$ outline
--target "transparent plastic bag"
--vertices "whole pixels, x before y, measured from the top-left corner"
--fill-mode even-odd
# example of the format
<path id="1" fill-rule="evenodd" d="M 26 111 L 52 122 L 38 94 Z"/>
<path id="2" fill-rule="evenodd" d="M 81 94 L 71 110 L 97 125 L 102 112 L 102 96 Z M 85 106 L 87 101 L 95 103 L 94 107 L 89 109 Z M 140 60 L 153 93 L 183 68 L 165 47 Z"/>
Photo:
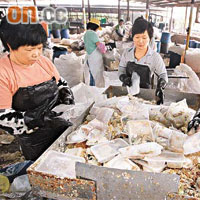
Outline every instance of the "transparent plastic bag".
<path id="1" fill-rule="evenodd" d="M 126 126 L 128 131 L 129 141 L 130 144 L 133 144 L 135 140 L 139 138 L 143 141 L 154 141 L 153 131 L 152 130 L 151 126 L 150 121 L 146 120 L 130 120 L 132 121 L 128 121 Z"/>
<path id="2" fill-rule="evenodd" d="M 200 151 L 200 132 L 196 133 L 194 135 L 188 136 L 184 143 L 183 147 L 184 149 L 184 154 L 186 155 L 198 152 Z"/>
<path id="3" fill-rule="evenodd" d="M 130 160 L 121 156 L 122 155 L 118 155 L 108 162 L 104 164 L 104 167 L 106 167 L 120 169 L 129 170 L 140 171 L 140 168 L 134 163 Z"/>
<path id="4" fill-rule="evenodd" d="M 128 158 L 139 159 L 137 158 L 141 159 L 147 156 L 153 157 L 152 156 L 160 155 L 163 148 L 162 146 L 154 142 L 148 142 L 146 143 L 136 145 L 132 145 L 124 148 L 119 149 L 119 151 L 122 155 L 123 156 Z"/>
<path id="5" fill-rule="evenodd" d="M 178 131 L 172 130 L 172 133 L 170 138 L 169 145 L 168 149 L 174 152 L 183 153 L 184 151 L 183 146 L 185 141 L 187 137 L 188 136 L 183 133 Z"/>
<path id="6" fill-rule="evenodd" d="M 187 126 L 189 122 L 192 118 L 196 112 L 195 111 L 195 110 L 188 108 L 188 106 L 186 100 L 187 99 L 185 99 L 181 101 L 176 103 L 171 103 L 168 110 L 166 114 L 166 119 L 168 120 L 172 123 L 174 127 L 178 128 L 187 127 Z"/>
<path id="7" fill-rule="evenodd" d="M 133 72 L 132 74 L 131 81 L 132 79 L 132 83 L 131 87 L 128 87 L 127 85 L 128 94 L 134 95 L 139 94 L 140 90 L 140 76 L 135 72 Z"/>

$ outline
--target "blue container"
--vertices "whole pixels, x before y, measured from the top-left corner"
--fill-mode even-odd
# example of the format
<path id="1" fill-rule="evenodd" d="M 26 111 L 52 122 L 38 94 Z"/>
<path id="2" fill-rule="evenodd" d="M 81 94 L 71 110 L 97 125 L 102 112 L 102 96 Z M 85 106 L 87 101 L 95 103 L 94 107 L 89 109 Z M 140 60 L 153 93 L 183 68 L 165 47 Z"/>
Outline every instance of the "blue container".
<path id="1" fill-rule="evenodd" d="M 69 37 L 69 33 L 68 29 L 62 29 L 60 32 L 61 36 L 61 39 L 64 38 L 68 39 Z"/>
<path id="2" fill-rule="evenodd" d="M 189 48 L 196 48 L 196 42 L 194 40 L 190 40 L 189 43 Z"/>
<path id="3" fill-rule="evenodd" d="M 185 39 L 184 39 L 184 43 L 185 45 L 187 40 Z"/>
<path id="4" fill-rule="evenodd" d="M 198 42 L 196 41 L 194 41 L 194 48 L 198 48 L 197 47 Z"/>
<path id="5" fill-rule="evenodd" d="M 161 46 L 160 53 L 167 54 L 168 52 L 169 44 L 161 43 Z"/>
<path id="6" fill-rule="evenodd" d="M 162 32 L 161 41 L 161 43 L 166 44 L 170 43 L 171 39 L 171 36 L 169 32 Z"/>
<path id="7" fill-rule="evenodd" d="M 160 53 L 161 46 L 161 42 L 160 41 L 156 41 L 157 45 L 157 52 Z"/>
<path id="8" fill-rule="evenodd" d="M 196 48 L 200 48 L 200 42 L 197 42 L 196 44 Z"/>
<path id="9" fill-rule="evenodd" d="M 56 38 L 60 38 L 60 30 L 58 29 L 56 30 L 52 30 L 53 37 Z"/>

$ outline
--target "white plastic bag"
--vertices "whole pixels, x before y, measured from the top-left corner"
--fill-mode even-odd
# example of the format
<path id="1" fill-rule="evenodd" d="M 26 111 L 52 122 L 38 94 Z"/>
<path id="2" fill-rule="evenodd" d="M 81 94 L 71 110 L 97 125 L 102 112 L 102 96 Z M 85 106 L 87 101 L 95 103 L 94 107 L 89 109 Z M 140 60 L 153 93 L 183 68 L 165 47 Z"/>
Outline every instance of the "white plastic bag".
<path id="1" fill-rule="evenodd" d="M 131 81 L 132 79 L 132 83 L 131 87 L 128 87 L 127 85 L 128 94 L 134 95 L 139 94 L 140 90 L 140 77 L 137 73 L 133 72 L 132 74 Z"/>
<path id="2" fill-rule="evenodd" d="M 10 190 L 14 193 L 25 193 L 31 190 L 31 187 L 29 182 L 28 175 L 21 175 L 23 176 L 16 177 L 11 185 L 11 186 Z"/>
<path id="3" fill-rule="evenodd" d="M 128 121 L 126 126 L 127 126 L 128 133 L 129 139 L 129 143 L 132 144 L 134 143 L 134 140 L 139 139 L 140 137 L 141 141 L 154 141 L 154 138 L 151 126 L 150 121 L 146 120 L 130 120 L 132 121 Z"/>
<path id="4" fill-rule="evenodd" d="M 54 62 L 56 67 L 60 74 L 67 82 L 70 87 L 72 87 L 80 83 L 81 82 L 83 82 L 83 66 L 81 58 L 77 57 L 74 53 L 70 53 L 72 54 L 62 55 L 58 58 L 57 59 L 56 57 Z"/>
<path id="5" fill-rule="evenodd" d="M 122 155 L 123 156 L 129 158 L 137 159 L 138 158 L 143 158 L 148 156 L 152 157 L 153 156 L 160 155 L 163 148 L 162 146 L 154 142 L 148 142 L 146 143 L 141 144 L 137 145 L 134 145 L 119 149 L 119 151 Z"/>
<path id="6" fill-rule="evenodd" d="M 183 146 L 184 150 L 184 154 L 186 155 L 198 152 L 200 151 L 200 132 L 199 132 L 195 134 L 187 137 Z"/>
<path id="7" fill-rule="evenodd" d="M 189 79 L 178 79 L 178 86 L 177 86 L 180 91 L 191 93 L 195 93 L 200 94 L 200 82 L 199 78 L 195 72 L 194 72 L 190 66 L 181 63 L 180 66 L 177 66 L 174 71 L 175 76 L 176 75 L 189 77 Z M 199 67 L 200 69 L 200 66 Z"/>
<path id="8" fill-rule="evenodd" d="M 186 99 L 185 99 L 181 101 L 176 103 L 171 103 L 168 110 L 166 114 L 166 119 L 170 121 L 173 125 L 174 127 L 178 128 L 187 127 L 187 126 L 189 122 L 192 118 L 196 112 L 195 111 L 195 110 L 188 108 L 188 106 L 186 102 Z"/>

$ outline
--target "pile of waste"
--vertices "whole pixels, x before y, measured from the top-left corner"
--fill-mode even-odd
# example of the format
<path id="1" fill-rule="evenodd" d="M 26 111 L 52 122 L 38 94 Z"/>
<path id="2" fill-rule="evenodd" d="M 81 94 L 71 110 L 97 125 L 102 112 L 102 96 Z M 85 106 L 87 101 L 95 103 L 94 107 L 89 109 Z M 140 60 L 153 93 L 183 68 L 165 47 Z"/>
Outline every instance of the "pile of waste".
<path id="1" fill-rule="evenodd" d="M 200 199 L 200 159 L 199 155 L 200 147 L 200 133 L 187 132 L 187 125 L 194 115 L 195 111 L 188 107 L 186 99 L 176 103 L 172 103 L 168 106 L 160 106 L 156 105 L 152 102 L 128 95 L 123 97 L 114 97 L 106 100 L 100 103 L 95 103 L 91 109 L 84 123 L 68 135 L 66 139 L 63 151 L 66 157 L 72 157 L 80 162 L 88 163 L 94 165 L 120 169 L 163 173 L 176 174 L 180 175 L 179 194 L 192 196 Z M 69 178 L 75 178 L 75 174 L 71 173 Z"/>

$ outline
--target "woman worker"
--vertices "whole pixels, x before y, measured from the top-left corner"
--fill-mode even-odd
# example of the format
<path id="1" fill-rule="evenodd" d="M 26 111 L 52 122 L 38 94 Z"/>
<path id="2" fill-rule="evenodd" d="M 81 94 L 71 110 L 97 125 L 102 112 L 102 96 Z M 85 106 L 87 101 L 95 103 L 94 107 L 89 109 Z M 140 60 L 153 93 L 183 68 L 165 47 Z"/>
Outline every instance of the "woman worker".
<path id="1" fill-rule="evenodd" d="M 104 87 L 104 82 L 103 73 L 104 69 L 103 58 L 102 53 L 106 53 L 106 49 L 105 45 L 100 42 L 98 36 L 96 32 L 97 30 L 101 30 L 100 23 L 100 21 L 96 19 L 92 18 L 87 25 L 87 30 L 84 36 L 84 40 L 85 48 L 87 53 L 86 60 L 87 67 L 89 68 L 90 78 L 90 86 Z"/>
<path id="2" fill-rule="evenodd" d="M 166 86 L 168 79 L 166 69 L 163 60 L 159 54 L 149 47 L 149 43 L 153 36 L 153 28 L 151 24 L 144 19 L 140 19 L 135 21 L 133 25 L 132 31 L 132 35 L 134 44 L 133 48 L 126 49 L 123 53 L 120 61 L 119 68 L 119 78 L 123 83 L 123 85 L 131 87 L 132 83 L 131 77 L 133 72 L 136 72 L 140 77 L 140 88 L 150 88 L 151 84 L 151 78 L 154 73 L 158 79 L 156 93 L 156 98 L 157 104 L 163 103 L 164 99 L 164 95 L 163 91 Z"/>
<path id="3" fill-rule="evenodd" d="M 33 160 L 37 159 L 55 140 L 62 133 L 72 124 L 61 117 L 61 113 L 56 113 L 51 110 L 58 104 L 74 104 L 74 98 L 72 92 L 68 86 L 66 81 L 61 77 L 52 62 L 42 55 L 42 52 L 47 40 L 47 36 L 43 27 L 39 23 L 33 24 L 10 24 L 5 17 L 1 20 L 0 31 L 0 39 L 1 39 L 5 49 L 10 53 L 0 59 L 0 127 L 12 134 L 17 135 L 24 155 L 26 159 Z"/>

